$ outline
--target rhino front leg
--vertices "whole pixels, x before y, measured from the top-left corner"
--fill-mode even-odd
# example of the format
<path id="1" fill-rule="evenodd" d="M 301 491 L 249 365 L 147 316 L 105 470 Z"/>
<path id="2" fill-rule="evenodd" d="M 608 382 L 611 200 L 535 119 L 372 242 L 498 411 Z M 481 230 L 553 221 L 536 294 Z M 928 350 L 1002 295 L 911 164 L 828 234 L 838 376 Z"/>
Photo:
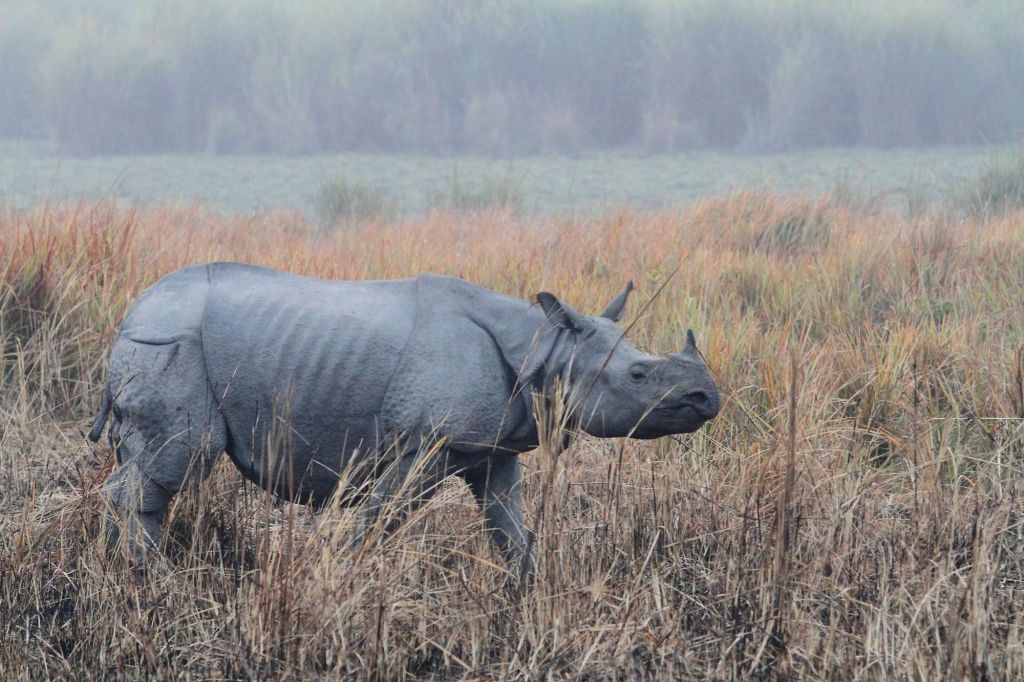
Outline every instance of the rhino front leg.
<path id="1" fill-rule="evenodd" d="M 485 516 L 485 522 L 493 540 L 505 556 L 510 566 L 524 578 L 532 572 L 530 532 L 526 529 L 523 518 L 521 494 L 521 470 L 518 456 L 495 455 L 479 467 L 461 474 L 470 487 Z"/>
<path id="2" fill-rule="evenodd" d="M 373 529 L 383 522 L 383 526 L 379 530 L 382 535 L 386 536 L 394 532 L 410 513 L 430 499 L 443 476 L 443 462 L 423 461 L 418 454 L 414 453 L 403 457 L 388 468 L 374 484 L 371 493 L 360 511 L 355 535 L 352 544 L 355 549 L 362 546 Z"/>

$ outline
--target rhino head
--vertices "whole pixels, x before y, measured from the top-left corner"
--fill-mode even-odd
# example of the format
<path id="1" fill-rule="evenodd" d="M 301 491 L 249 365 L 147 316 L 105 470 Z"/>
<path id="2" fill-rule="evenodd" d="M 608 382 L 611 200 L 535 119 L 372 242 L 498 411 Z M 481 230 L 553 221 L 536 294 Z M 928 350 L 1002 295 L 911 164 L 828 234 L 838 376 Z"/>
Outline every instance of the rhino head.
<path id="1" fill-rule="evenodd" d="M 548 333 L 554 340 L 547 356 L 548 378 L 556 374 L 561 380 L 572 420 L 584 431 L 597 437 L 625 437 L 651 439 L 673 434 L 694 432 L 717 415 L 721 406 L 718 391 L 696 346 L 693 332 L 688 329 L 686 345 L 682 351 L 661 357 L 642 352 L 627 340 L 616 324 L 621 317 L 632 286 L 631 282 L 600 316 L 583 315 L 547 292 L 538 293 L 537 301 L 546 316 Z"/>

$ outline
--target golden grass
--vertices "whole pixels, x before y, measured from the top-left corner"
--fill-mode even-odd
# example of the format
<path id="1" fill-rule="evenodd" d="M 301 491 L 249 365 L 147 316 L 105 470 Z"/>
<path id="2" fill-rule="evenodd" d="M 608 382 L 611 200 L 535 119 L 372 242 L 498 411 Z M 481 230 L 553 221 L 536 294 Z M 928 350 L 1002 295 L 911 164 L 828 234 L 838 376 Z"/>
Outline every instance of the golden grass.
<path id="1" fill-rule="evenodd" d="M 593 220 L 528 219 L 502 214 L 438 214 L 416 221 L 363 225 L 321 236 L 291 213 L 227 219 L 194 207 L 128 211 L 106 203 L 43 207 L 0 217 L 0 676 L 257 678 L 584 677 L 1019 679 L 1024 673 L 1021 584 L 1024 575 L 1021 471 L 1024 443 L 1024 212 L 967 223 L 934 212 L 909 220 L 890 214 L 864 214 L 830 201 L 747 194 L 702 203 L 683 213 L 613 213 Z M 176 498 L 161 556 L 145 571 L 132 571 L 105 553 L 100 541 L 97 487 L 110 456 L 82 438 L 97 405 L 103 362 L 114 330 L 131 299 L 162 274 L 187 263 L 235 259 L 334 278 L 390 278 L 430 271 L 454 274 L 519 297 L 550 289 L 581 310 L 595 312 L 632 277 L 640 287 L 633 311 L 681 262 L 682 266 L 630 335 L 653 352 L 679 348 L 687 325 L 694 327 L 726 400 L 720 417 L 698 434 L 648 443 L 583 439 L 560 456 L 544 448 L 528 456 L 527 506 L 537 535 L 537 580 L 518 600 L 466 492 L 451 484 L 393 537 L 356 554 L 347 549 L 352 513 L 333 509 L 320 514 L 269 499 L 222 462 L 206 488 Z"/>

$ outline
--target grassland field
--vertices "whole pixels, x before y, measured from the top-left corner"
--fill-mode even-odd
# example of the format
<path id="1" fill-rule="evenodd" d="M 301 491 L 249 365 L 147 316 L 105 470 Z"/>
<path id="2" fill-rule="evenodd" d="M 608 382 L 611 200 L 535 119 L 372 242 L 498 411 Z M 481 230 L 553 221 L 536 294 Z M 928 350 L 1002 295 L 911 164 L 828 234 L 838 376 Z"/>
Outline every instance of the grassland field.
<path id="1" fill-rule="evenodd" d="M 1024 667 L 1024 211 L 973 217 L 932 207 L 911 214 L 822 195 L 741 192 L 660 211 L 625 209 L 581 216 L 435 211 L 425 216 L 368 222 L 324 233 L 294 210 L 229 215 L 195 206 L 129 207 L 111 200 L 41 203 L 0 214 L 0 678 L 381 679 L 1022 679 Z M 142 571 L 105 552 L 100 536 L 102 482 L 112 454 L 82 436 L 98 406 L 103 364 L 115 329 L 131 300 L 161 275 L 182 265 L 216 259 L 243 260 L 325 278 L 392 278 L 430 271 L 456 275 L 518 297 L 549 289 L 582 311 L 594 312 L 632 278 L 638 288 L 631 314 L 665 285 L 628 332 L 640 347 L 660 352 L 678 348 L 687 327 L 693 327 L 725 401 L 721 415 L 697 434 L 651 442 L 580 440 L 564 453 L 547 446 L 525 456 L 527 516 L 536 533 L 536 580 L 520 597 L 486 537 L 468 492 L 451 483 L 392 537 L 349 551 L 353 511 L 332 507 L 317 515 L 256 490 L 223 460 L 204 489 L 176 497 L 158 558 Z"/>
<path id="2" fill-rule="evenodd" d="M 0 141 L 0 202 L 25 209 L 43 197 L 51 201 L 116 199 L 127 204 L 192 203 L 198 199 L 206 207 L 237 214 L 279 208 L 297 209 L 314 218 L 317 189 L 339 177 L 374 194 L 393 216 L 415 216 L 452 203 L 452 195 L 472 196 L 502 190 L 512 197 L 515 208 L 524 214 L 595 214 L 628 205 L 641 210 L 672 209 L 705 198 L 741 191 L 766 190 L 784 193 L 827 193 L 839 188 L 873 196 L 890 208 L 905 210 L 938 203 L 994 159 L 1008 154 L 1013 148 L 995 146 L 891 149 L 837 148 L 754 155 L 715 151 L 663 154 L 628 152 L 585 153 L 575 157 L 551 155 L 504 158 L 478 155 L 440 156 L 401 154 L 348 154 L 309 156 L 211 155 L 162 154 L 154 155 L 74 157 L 59 154 L 47 145 L 23 140 Z"/>

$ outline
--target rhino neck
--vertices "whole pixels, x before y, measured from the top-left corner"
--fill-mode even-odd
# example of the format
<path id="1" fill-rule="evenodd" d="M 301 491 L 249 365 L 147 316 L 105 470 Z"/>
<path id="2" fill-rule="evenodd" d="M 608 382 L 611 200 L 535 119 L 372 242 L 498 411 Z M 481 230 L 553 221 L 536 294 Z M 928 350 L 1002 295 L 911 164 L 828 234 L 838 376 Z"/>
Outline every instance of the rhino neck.
<path id="1" fill-rule="evenodd" d="M 539 431 L 547 430 L 547 426 L 537 422 L 546 415 L 565 414 L 565 410 L 554 410 L 558 387 L 564 385 L 573 351 L 572 334 L 552 326 L 543 312 L 520 299 L 514 299 L 489 292 L 487 296 L 472 301 L 472 305 L 462 309 L 479 326 L 488 332 L 503 358 L 509 378 L 509 405 L 519 417 L 502 440 L 517 441 L 517 450 L 524 451 L 536 447 L 539 442 Z M 543 407 L 539 412 L 536 408 L 535 395 Z M 568 406 L 563 397 L 563 406 Z"/>
<path id="2" fill-rule="evenodd" d="M 501 354 L 510 373 L 515 376 L 515 390 L 529 400 L 531 391 L 545 393 L 550 389 L 555 376 L 561 373 L 565 361 L 558 349 L 565 344 L 567 335 L 550 324 L 543 312 L 520 299 L 514 299 L 489 292 L 490 296 L 484 301 L 474 301 L 475 305 L 465 311 L 477 324 L 488 332 Z"/>
<path id="3" fill-rule="evenodd" d="M 570 411 L 570 392 L 567 384 L 574 344 L 570 333 L 552 326 L 543 314 L 531 308 L 527 319 L 522 321 L 520 332 L 506 340 L 507 346 L 503 350 L 509 370 L 517 375 L 509 403 L 519 403 L 518 410 L 524 418 L 517 435 L 527 444 L 523 449 L 533 449 L 543 442 L 562 450 L 569 446 L 577 421 Z"/>
<path id="4" fill-rule="evenodd" d="M 540 311 L 530 308 L 520 326 L 514 342 L 509 349 L 507 358 L 511 367 L 516 374 L 518 385 L 541 395 L 548 399 L 553 397 L 561 382 L 567 380 L 566 371 L 569 366 L 573 348 L 571 333 L 553 326 Z"/>
<path id="5" fill-rule="evenodd" d="M 558 330 L 555 339 L 550 345 L 547 356 L 541 370 L 532 383 L 532 393 L 536 401 L 531 407 L 531 414 L 537 436 L 537 443 L 545 442 L 547 447 L 562 451 L 569 447 L 579 429 L 579 420 L 573 407 L 573 399 L 570 373 L 575 345 L 572 334 L 563 330 Z"/>

